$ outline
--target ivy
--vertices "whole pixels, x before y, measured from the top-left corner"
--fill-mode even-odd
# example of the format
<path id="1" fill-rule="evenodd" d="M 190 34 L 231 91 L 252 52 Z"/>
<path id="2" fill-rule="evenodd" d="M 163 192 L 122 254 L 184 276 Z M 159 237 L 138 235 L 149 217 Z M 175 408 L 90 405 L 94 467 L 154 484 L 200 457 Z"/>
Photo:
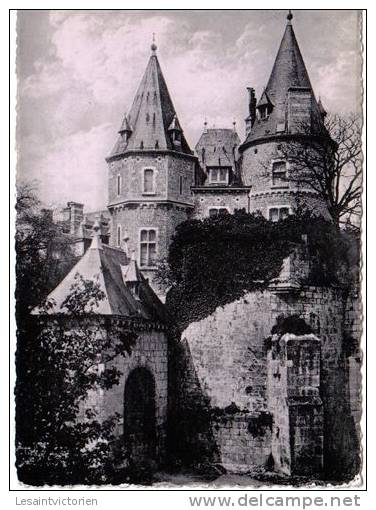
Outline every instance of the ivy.
<path id="1" fill-rule="evenodd" d="M 200 220 L 189 220 L 179 225 L 171 243 L 168 258 L 159 271 L 159 280 L 171 287 L 166 299 L 167 307 L 181 329 L 212 314 L 217 307 L 223 306 L 241 297 L 247 292 L 266 289 L 272 280 L 279 276 L 283 261 L 297 246 L 306 246 L 310 269 L 306 280 L 301 282 L 304 285 L 327 286 L 335 285 L 347 288 L 358 278 L 359 256 L 359 249 L 353 234 L 339 231 L 333 223 L 322 218 L 315 217 L 306 212 L 300 212 L 276 223 L 269 221 L 259 214 L 250 214 L 237 210 L 235 214 Z"/>

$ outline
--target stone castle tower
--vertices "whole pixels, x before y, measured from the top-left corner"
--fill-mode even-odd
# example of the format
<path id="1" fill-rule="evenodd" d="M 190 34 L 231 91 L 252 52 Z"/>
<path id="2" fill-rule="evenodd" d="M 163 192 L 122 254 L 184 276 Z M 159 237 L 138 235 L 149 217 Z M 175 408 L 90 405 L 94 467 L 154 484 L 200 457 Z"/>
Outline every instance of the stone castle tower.
<path id="1" fill-rule="evenodd" d="M 310 81 L 292 26 L 292 12 L 287 15 L 287 24 L 268 83 L 258 101 L 253 88 L 249 88 L 249 115 L 246 119 L 246 139 L 242 144 L 235 129 L 208 129 L 207 124 L 195 148 L 196 156 L 191 150 L 185 138 L 158 61 L 155 42 L 151 47 L 152 53 L 129 114 L 124 117 L 116 144 L 107 160 L 109 167 L 109 209 L 112 219 L 111 245 L 135 252 L 140 268 L 152 284 L 158 262 L 166 257 L 171 238 L 177 225 L 189 218 L 202 218 L 243 209 L 249 212 L 261 211 L 264 216 L 275 221 L 291 213 L 299 206 L 305 206 L 322 215 L 327 215 L 325 203 L 314 190 L 288 178 L 292 171 L 291 164 L 281 150 L 281 145 L 305 139 L 305 143 L 331 143 L 324 127 L 325 110 L 315 97 Z"/>
<path id="2" fill-rule="evenodd" d="M 167 255 L 169 243 L 177 225 L 188 218 L 188 214 L 193 208 L 191 188 L 195 181 L 196 158 L 191 151 L 185 138 L 163 76 L 156 53 L 157 47 L 154 42 L 151 47 L 152 53 L 129 114 L 125 116 L 119 131 L 119 137 L 107 161 L 109 166 L 109 201 L 108 208 L 112 217 L 112 227 L 111 244 L 135 252 L 139 265 L 146 277 L 152 278 L 158 261 Z"/>
<path id="3" fill-rule="evenodd" d="M 91 311 L 89 318 L 117 322 L 126 330 L 131 325 L 139 337 L 129 356 L 113 360 L 122 373 L 119 385 L 93 396 L 103 418 L 116 412 L 122 417 L 115 434 L 134 462 L 146 459 L 161 467 L 169 460 L 185 466 L 219 466 L 230 472 L 249 472 L 265 469 L 287 475 L 356 474 L 359 466 L 360 354 L 349 349 L 349 340 L 358 344 L 361 332 L 359 298 L 337 286 L 317 286 L 308 280 L 309 266 L 305 240 L 285 259 L 282 272 L 266 290 L 248 292 L 236 300 L 218 308 L 209 316 L 190 323 L 177 339 L 171 340 L 166 309 L 156 297 L 145 277 L 152 283 L 157 263 L 167 255 L 170 241 L 177 225 L 188 218 L 200 218 L 232 213 L 237 209 L 261 212 L 273 222 L 291 213 L 302 202 L 315 211 L 325 215 L 325 205 L 312 189 L 298 187 L 288 179 L 291 169 L 279 146 L 305 137 L 307 142 L 331 143 L 323 128 L 324 110 L 316 100 L 292 27 L 291 12 L 268 84 L 258 102 L 251 88 L 246 140 L 241 144 L 235 129 L 205 129 L 196 146 L 196 157 L 191 151 L 185 139 L 157 59 L 155 45 L 129 114 L 123 120 L 115 147 L 109 157 L 109 211 L 111 215 L 110 246 L 105 243 L 101 217 L 91 226 L 94 236 L 90 247 L 72 270 L 50 295 L 56 306 L 48 312 L 60 315 L 77 273 L 92 281 L 98 274 L 104 301 Z M 76 223 L 78 204 L 73 204 L 72 224 Z M 291 328 L 291 320 L 299 318 L 299 327 Z M 302 122 L 310 131 L 301 131 Z"/>
<path id="4" fill-rule="evenodd" d="M 250 211 L 261 211 L 263 215 L 272 220 L 283 218 L 298 206 L 304 206 L 324 216 L 327 208 L 315 191 L 309 186 L 300 186 L 297 179 L 289 180 L 289 176 L 293 171 L 284 151 L 281 151 L 282 144 L 294 143 L 304 138 L 304 143 L 330 143 L 330 139 L 324 127 L 324 120 L 326 113 L 320 102 L 317 102 L 310 81 L 292 26 L 292 17 L 291 10 L 287 17 L 287 25 L 267 84 L 257 102 L 253 88 L 249 88 L 249 115 L 246 120 L 246 139 L 238 149 L 242 156 L 243 183 L 251 185 L 250 198 Z"/>

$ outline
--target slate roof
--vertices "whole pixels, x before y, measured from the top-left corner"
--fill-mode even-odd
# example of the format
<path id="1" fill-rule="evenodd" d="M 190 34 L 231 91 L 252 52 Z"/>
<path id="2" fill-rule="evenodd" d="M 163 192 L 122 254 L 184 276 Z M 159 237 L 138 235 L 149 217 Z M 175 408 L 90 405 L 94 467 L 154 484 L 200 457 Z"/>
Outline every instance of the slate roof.
<path id="1" fill-rule="evenodd" d="M 167 317 L 164 306 L 150 287 L 147 281 L 138 270 L 133 267 L 137 262 L 131 261 L 124 251 L 101 243 L 99 233 L 95 232 L 90 248 L 85 253 L 57 287 L 50 293 L 47 299 L 52 301 L 55 305 L 47 313 L 52 314 L 68 314 L 68 310 L 62 306 L 66 297 L 70 294 L 77 274 L 81 276 L 86 280 L 98 281 L 99 288 L 104 294 L 105 298 L 96 305 L 86 311 L 92 314 L 109 316 L 113 315 L 131 318 L 141 318 L 166 323 Z M 130 264 L 132 265 L 131 271 L 136 274 L 140 281 L 139 299 L 136 299 L 123 279 L 123 273 Z M 32 313 L 38 315 L 43 313 L 40 308 L 36 308 Z"/>
<path id="2" fill-rule="evenodd" d="M 128 139 L 120 134 L 118 139 L 108 159 L 125 153 L 130 150 L 153 150 L 157 149 L 164 150 L 172 150 L 191 155 L 192 153 L 182 131 L 180 145 L 173 144 L 168 129 L 173 124 L 181 128 L 156 54 L 156 46 L 152 45 L 152 53 L 145 72 L 138 89 L 129 113 L 123 120 L 119 133 L 126 130 L 132 130 Z"/>
<path id="3" fill-rule="evenodd" d="M 318 105 L 315 98 L 307 70 L 305 66 L 291 22 L 292 16 L 288 18 L 288 20 L 272 70 L 268 83 L 262 94 L 256 108 L 258 108 L 263 105 L 271 104 L 273 108 L 271 113 L 267 119 L 257 119 L 254 124 L 244 143 L 252 142 L 258 139 L 276 135 L 277 131 L 277 126 L 286 122 L 286 116 L 288 92 L 290 89 L 305 90 L 311 91 L 312 95 L 312 114 L 319 123 L 321 118 Z"/>
<path id="4" fill-rule="evenodd" d="M 202 134 L 195 148 L 196 153 L 198 157 L 200 165 L 204 168 L 209 167 L 215 167 L 222 166 L 235 168 L 235 164 L 234 149 L 241 143 L 238 134 L 233 129 L 213 128 L 211 129 L 206 129 Z"/>

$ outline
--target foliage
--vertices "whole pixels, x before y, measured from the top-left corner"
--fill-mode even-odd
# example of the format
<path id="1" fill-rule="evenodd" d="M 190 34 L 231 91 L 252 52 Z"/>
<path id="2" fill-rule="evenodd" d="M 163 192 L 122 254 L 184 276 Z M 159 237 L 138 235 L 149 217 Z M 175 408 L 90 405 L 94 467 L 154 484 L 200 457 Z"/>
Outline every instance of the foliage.
<path id="1" fill-rule="evenodd" d="M 111 452 L 115 440 L 114 431 L 119 419 L 117 413 L 101 421 L 95 401 L 90 405 L 90 393 L 108 389 L 119 383 L 121 372 L 114 361 L 130 352 L 138 335 L 128 325 L 107 321 L 102 318 L 88 315 L 87 309 L 88 303 L 94 304 L 104 298 L 97 282 L 87 281 L 78 276 L 65 303 L 71 314 L 56 316 L 42 315 L 36 322 L 34 331 L 37 335 L 24 353 L 27 359 L 23 367 L 27 371 L 19 373 L 20 381 L 17 387 L 17 417 L 18 473 L 21 480 L 33 485 L 46 484 L 103 483 L 113 480 L 115 473 Z M 47 302 L 43 311 L 47 313 L 52 304 Z"/>
<path id="2" fill-rule="evenodd" d="M 70 315 L 50 316 L 52 303 L 46 302 L 40 311 L 43 318 L 30 315 L 31 310 L 45 300 L 48 294 L 74 265 L 76 259 L 71 248 L 71 240 L 53 220 L 51 212 L 41 209 L 34 186 L 24 185 L 19 188 L 17 197 L 16 266 L 17 347 L 16 362 L 17 379 L 15 391 L 16 401 L 16 460 L 19 479 L 30 485 L 116 482 L 119 475 L 109 449 L 117 450 L 118 464 L 124 464 L 124 453 L 120 446 L 116 449 L 114 443 L 114 431 L 120 417 L 115 414 L 102 420 L 94 405 L 90 406 L 85 399 L 92 391 L 110 388 L 118 383 L 121 374 L 114 363 L 116 359 L 130 353 L 137 334 L 129 325 L 96 317 L 90 313 L 104 297 L 97 281 L 85 280 L 77 274 L 69 294 L 63 305 Z"/>
<path id="3" fill-rule="evenodd" d="M 362 210 L 361 204 L 362 192 L 362 124 L 359 116 L 352 114 L 347 116 L 329 115 L 325 118 L 325 127 L 317 137 L 312 137 L 312 126 L 303 124 L 299 127 L 302 134 L 299 138 L 290 139 L 280 145 L 279 155 L 285 158 L 290 164 L 287 180 L 300 186 L 312 189 L 317 192 L 327 205 L 329 213 L 337 226 L 351 226 L 359 229 L 360 218 Z"/>
<path id="4" fill-rule="evenodd" d="M 62 233 L 60 226 L 53 221 L 52 212 L 41 208 L 36 192 L 32 185 L 27 184 L 19 187 L 17 196 L 16 211 L 17 211 L 15 244 L 16 252 L 16 308 L 18 327 L 22 327 L 22 323 L 32 308 L 39 304 L 60 281 L 76 262 L 76 258 L 73 252 L 70 238 Z"/>
<path id="5" fill-rule="evenodd" d="M 160 279 L 172 286 L 165 301 L 170 313 L 182 328 L 213 313 L 215 309 L 239 298 L 247 291 L 264 290 L 280 273 L 284 259 L 297 247 L 308 250 L 310 265 L 309 277 L 302 283 L 321 286 L 330 285 L 348 286 L 356 277 L 359 259 L 359 250 L 354 247 L 354 234 L 340 232 L 332 222 L 303 211 L 299 211 L 285 219 L 277 222 L 270 222 L 260 215 L 239 211 L 234 214 L 201 220 L 190 220 L 179 225 L 171 244 L 167 261 L 160 271 Z M 307 244 L 302 240 L 308 238 Z"/>

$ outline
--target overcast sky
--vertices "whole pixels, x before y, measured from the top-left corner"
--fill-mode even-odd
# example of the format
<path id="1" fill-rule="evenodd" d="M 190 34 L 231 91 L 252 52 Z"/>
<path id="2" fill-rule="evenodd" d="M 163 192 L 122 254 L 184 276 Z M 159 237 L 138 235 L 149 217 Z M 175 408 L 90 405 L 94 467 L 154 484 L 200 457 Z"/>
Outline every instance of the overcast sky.
<path id="1" fill-rule="evenodd" d="M 244 119 L 247 114 L 246 86 L 255 86 L 258 98 L 266 84 L 286 24 L 286 11 L 18 11 L 18 48 L 18 179 L 39 180 L 41 197 L 47 205 L 62 204 L 70 200 L 83 202 L 87 211 L 105 207 L 107 200 L 107 167 L 104 160 L 114 144 L 123 115 L 130 107 L 149 58 L 152 33 L 156 34 L 157 54 L 183 129 L 192 149 L 196 143 L 206 117 L 210 126 L 231 127 L 234 119 L 242 141 L 244 136 Z M 361 86 L 360 73 L 361 65 L 359 11 L 299 11 L 294 11 L 293 25 L 316 95 L 320 96 L 326 109 L 335 112 L 348 112 L 360 109 Z"/>

